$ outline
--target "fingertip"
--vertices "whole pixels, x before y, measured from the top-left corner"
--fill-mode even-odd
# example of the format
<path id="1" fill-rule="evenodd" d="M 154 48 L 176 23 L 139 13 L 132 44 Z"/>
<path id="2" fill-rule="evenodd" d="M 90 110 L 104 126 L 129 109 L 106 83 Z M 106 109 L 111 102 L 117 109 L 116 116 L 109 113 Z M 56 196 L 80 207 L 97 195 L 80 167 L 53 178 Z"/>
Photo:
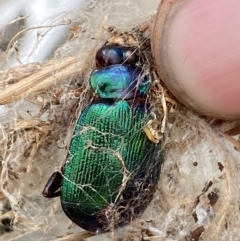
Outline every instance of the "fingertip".
<path id="1" fill-rule="evenodd" d="M 240 21 L 237 10 L 240 6 L 240 2 L 233 0 L 217 1 L 197 0 L 193 1 L 187 0 L 180 0 L 176 1 L 164 0 L 159 7 L 152 35 L 152 48 L 158 72 L 160 76 L 173 94 L 184 104 L 201 113 L 210 116 L 227 119 L 236 119 L 240 118 L 240 110 L 239 106 L 240 98 L 240 81 L 238 81 L 240 74 L 240 68 L 237 67 L 240 60 L 240 32 L 236 29 L 240 29 Z"/>

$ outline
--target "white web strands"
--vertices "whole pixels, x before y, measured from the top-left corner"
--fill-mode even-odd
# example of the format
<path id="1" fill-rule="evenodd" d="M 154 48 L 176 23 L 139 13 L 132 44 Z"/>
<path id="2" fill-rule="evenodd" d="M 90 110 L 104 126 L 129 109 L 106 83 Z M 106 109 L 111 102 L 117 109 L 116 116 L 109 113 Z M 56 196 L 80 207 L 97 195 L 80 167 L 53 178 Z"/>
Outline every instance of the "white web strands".
<path id="1" fill-rule="evenodd" d="M 167 123 L 165 131 L 166 139 L 164 144 L 166 157 L 162 168 L 160 180 L 154 199 L 141 218 L 132 222 L 130 226 L 110 234 L 105 234 L 95 237 L 88 238 L 88 240 L 111 240 L 119 237 L 125 240 L 142 240 L 142 235 L 147 240 L 199 240 L 200 235 L 203 240 L 239 240 L 239 225 L 240 221 L 239 204 L 239 152 L 235 151 L 232 145 L 224 139 L 203 120 L 193 113 L 184 109 L 180 114 L 176 113 L 175 119 L 171 124 Z M 66 236 L 69 230 L 70 223 L 61 210 L 59 199 L 47 200 L 41 196 L 41 192 L 48 178 L 55 169 L 60 169 L 67 152 L 66 147 L 73 132 L 74 120 L 69 128 L 69 117 L 72 110 L 78 115 L 74 103 L 79 101 L 72 89 L 77 88 L 77 83 L 68 79 L 40 93 L 31 95 L 11 104 L 1 111 L 0 122 L 0 134 L 1 188 L 0 201 L 4 211 L 0 215 L 0 220 L 4 217 L 14 218 L 14 231 L 1 235 L 0 239 L 7 240 L 58 240 L 57 237 Z M 85 30 L 57 49 L 53 58 L 58 59 L 78 55 L 80 60 L 79 73 L 87 66 L 90 72 L 93 65 L 93 56 L 91 50 L 102 45 L 110 35 L 105 31 L 99 31 L 100 23 L 106 19 L 106 27 L 113 26 L 122 31 L 128 31 L 142 22 L 146 21 L 156 8 L 158 1 L 147 1 L 132 0 L 122 1 L 106 0 L 102 1 L 90 0 L 87 8 L 73 11 L 71 21 Z M 17 57 L 10 51 L 8 56 L 2 60 L 1 65 L 7 68 L 9 59 Z M 79 233 L 80 227 L 73 227 L 70 232 Z M 87 95 L 80 91 L 81 98 L 84 102 Z M 31 161 L 31 169 L 26 172 L 29 161 Z M 37 153 L 31 153 L 34 146 Z M 6 211 L 9 204 L 12 211 Z M 78 78 L 80 85 L 82 79 Z M 38 148 L 39 142 L 43 144 Z M 32 156 L 33 160 L 27 160 Z"/>

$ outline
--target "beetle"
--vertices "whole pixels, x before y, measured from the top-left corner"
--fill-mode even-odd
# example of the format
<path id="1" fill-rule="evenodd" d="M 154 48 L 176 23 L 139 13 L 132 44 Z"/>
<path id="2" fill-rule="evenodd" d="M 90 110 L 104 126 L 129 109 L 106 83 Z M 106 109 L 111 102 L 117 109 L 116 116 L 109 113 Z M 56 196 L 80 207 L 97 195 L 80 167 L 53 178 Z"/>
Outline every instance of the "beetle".
<path id="1" fill-rule="evenodd" d="M 63 210 L 68 217 L 79 226 L 89 231 L 96 232 L 103 232 L 129 222 L 141 214 L 150 202 L 156 189 L 160 174 L 162 155 L 158 156 L 156 145 L 147 138 L 142 127 L 148 122 L 148 107 L 145 99 L 150 83 L 150 76 L 144 74 L 142 67 L 122 63 L 126 60 L 122 58 L 115 62 L 116 56 L 112 55 L 113 61 L 108 58 L 101 64 L 101 68 L 93 71 L 89 78 L 90 85 L 99 98 L 84 108 L 77 121 L 65 163 L 61 171 L 53 173 L 42 192 L 43 196 L 50 198 L 60 196 Z M 107 50 L 112 49 L 117 56 L 120 50 L 116 46 L 110 45 Z M 129 51 L 126 47 L 120 51 Z M 114 61 L 113 65 L 107 64 Z"/>

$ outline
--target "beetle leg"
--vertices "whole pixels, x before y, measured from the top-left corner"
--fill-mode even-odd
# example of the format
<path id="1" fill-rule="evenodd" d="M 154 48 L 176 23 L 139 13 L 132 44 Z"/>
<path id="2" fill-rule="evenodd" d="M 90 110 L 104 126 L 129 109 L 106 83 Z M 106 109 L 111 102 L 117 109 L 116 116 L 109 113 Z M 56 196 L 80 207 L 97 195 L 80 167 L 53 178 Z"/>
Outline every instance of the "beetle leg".
<path id="1" fill-rule="evenodd" d="M 60 190 L 62 179 L 62 175 L 61 173 L 57 171 L 52 174 L 45 186 L 42 192 L 42 195 L 47 198 L 52 198 L 60 196 L 61 192 Z"/>

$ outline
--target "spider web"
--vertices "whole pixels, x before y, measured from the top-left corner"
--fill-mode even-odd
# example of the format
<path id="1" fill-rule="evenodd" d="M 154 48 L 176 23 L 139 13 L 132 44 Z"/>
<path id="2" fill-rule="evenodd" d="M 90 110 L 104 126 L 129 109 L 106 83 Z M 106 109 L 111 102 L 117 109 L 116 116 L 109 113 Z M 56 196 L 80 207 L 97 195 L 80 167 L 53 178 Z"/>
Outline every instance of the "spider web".
<path id="1" fill-rule="evenodd" d="M 146 1 L 139 2 L 135 0 L 127 1 L 96 1 L 89 1 L 88 9 L 74 12 L 73 22 L 80 23 L 85 30 L 76 40 L 69 41 L 57 50 L 52 58 L 59 59 L 69 56 L 79 55 L 82 63 L 77 80 L 73 78 L 37 94 L 31 94 L 27 98 L 32 104 L 39 96 L 44 100 L 43 105 L 37 112 L 33 107 L 30 112 L 26 112 L 26 100 L 21 100 L 9 106 L 8 114 L 12 114 L 12 119 L 6 121 L 1 118 L 0 129 L 1 193 L 0 199 L 1 211 L 0 218 L 4 217 L 11 221 L 15 231 L 2 234 L 0 240 L 57 240 L 59 236 L 68 234 L 68 220 L 61 210 L 59 199 L 49 200 L 42 198 L 40 194 L 48 178 L 55 169 L 59 170 L 68 151 L 65 147 L 69 144 L 78 115 L 89 102 L 90 95 L 87 82 L 94 63 L 94 53 L 90 50 L 99 48 L 110 37 L 108 32 L 102 30 L 96 20 L 108 17 L 107 26 L 113 26 L 118 30 L 129 31 L 148 18 L 151 12 L 145 8 Z M 112 231 L 113 238 L 121 240 L 148 240 L 155 237 L 156 240 L 239 240 L 239 223 L 240 219 L 239 206 L 239 154 L 227 141 L 200 116 L 178 105 L 177 111 L 169 111 L 165 133 L 166 140 L 162 143 L 166 156 L 161 172 L 160 179 L 154 198 L 140 219 L 131 222 L 131 226 L 128 230 Z M 157 120 L 162 121 L 162 98 L 164 90 L 159 79 L 154 77 L 151 90 L 148 99 Z M 78 88 L 83 85 L 85 90 L 78 95 L 74 95 L 70 90 Z M 27 173 L 28 159 L 33 156 L 31 171 Z M 118 193 L 123 193 L 118 191 L 115 196 L 109 203 L 116 203 Z M 59 88 L 63 92 L 57 100 L 53 95 L 58 96 Z M 80 100 L 80 105 L 77 111 L 75 106 Z M 5 85 L 6 78 L 1 83 L 1 87 Z M 79 232 L 78 227 L 70 231 Z M 102 236 L 96 236 L 98 241 Z M 35 155 L 32 149 L 36 150 Z M 28 111 L 30 106 L 28 101 Z M 107 134 L 99 133 L 104 136 Z"/>

